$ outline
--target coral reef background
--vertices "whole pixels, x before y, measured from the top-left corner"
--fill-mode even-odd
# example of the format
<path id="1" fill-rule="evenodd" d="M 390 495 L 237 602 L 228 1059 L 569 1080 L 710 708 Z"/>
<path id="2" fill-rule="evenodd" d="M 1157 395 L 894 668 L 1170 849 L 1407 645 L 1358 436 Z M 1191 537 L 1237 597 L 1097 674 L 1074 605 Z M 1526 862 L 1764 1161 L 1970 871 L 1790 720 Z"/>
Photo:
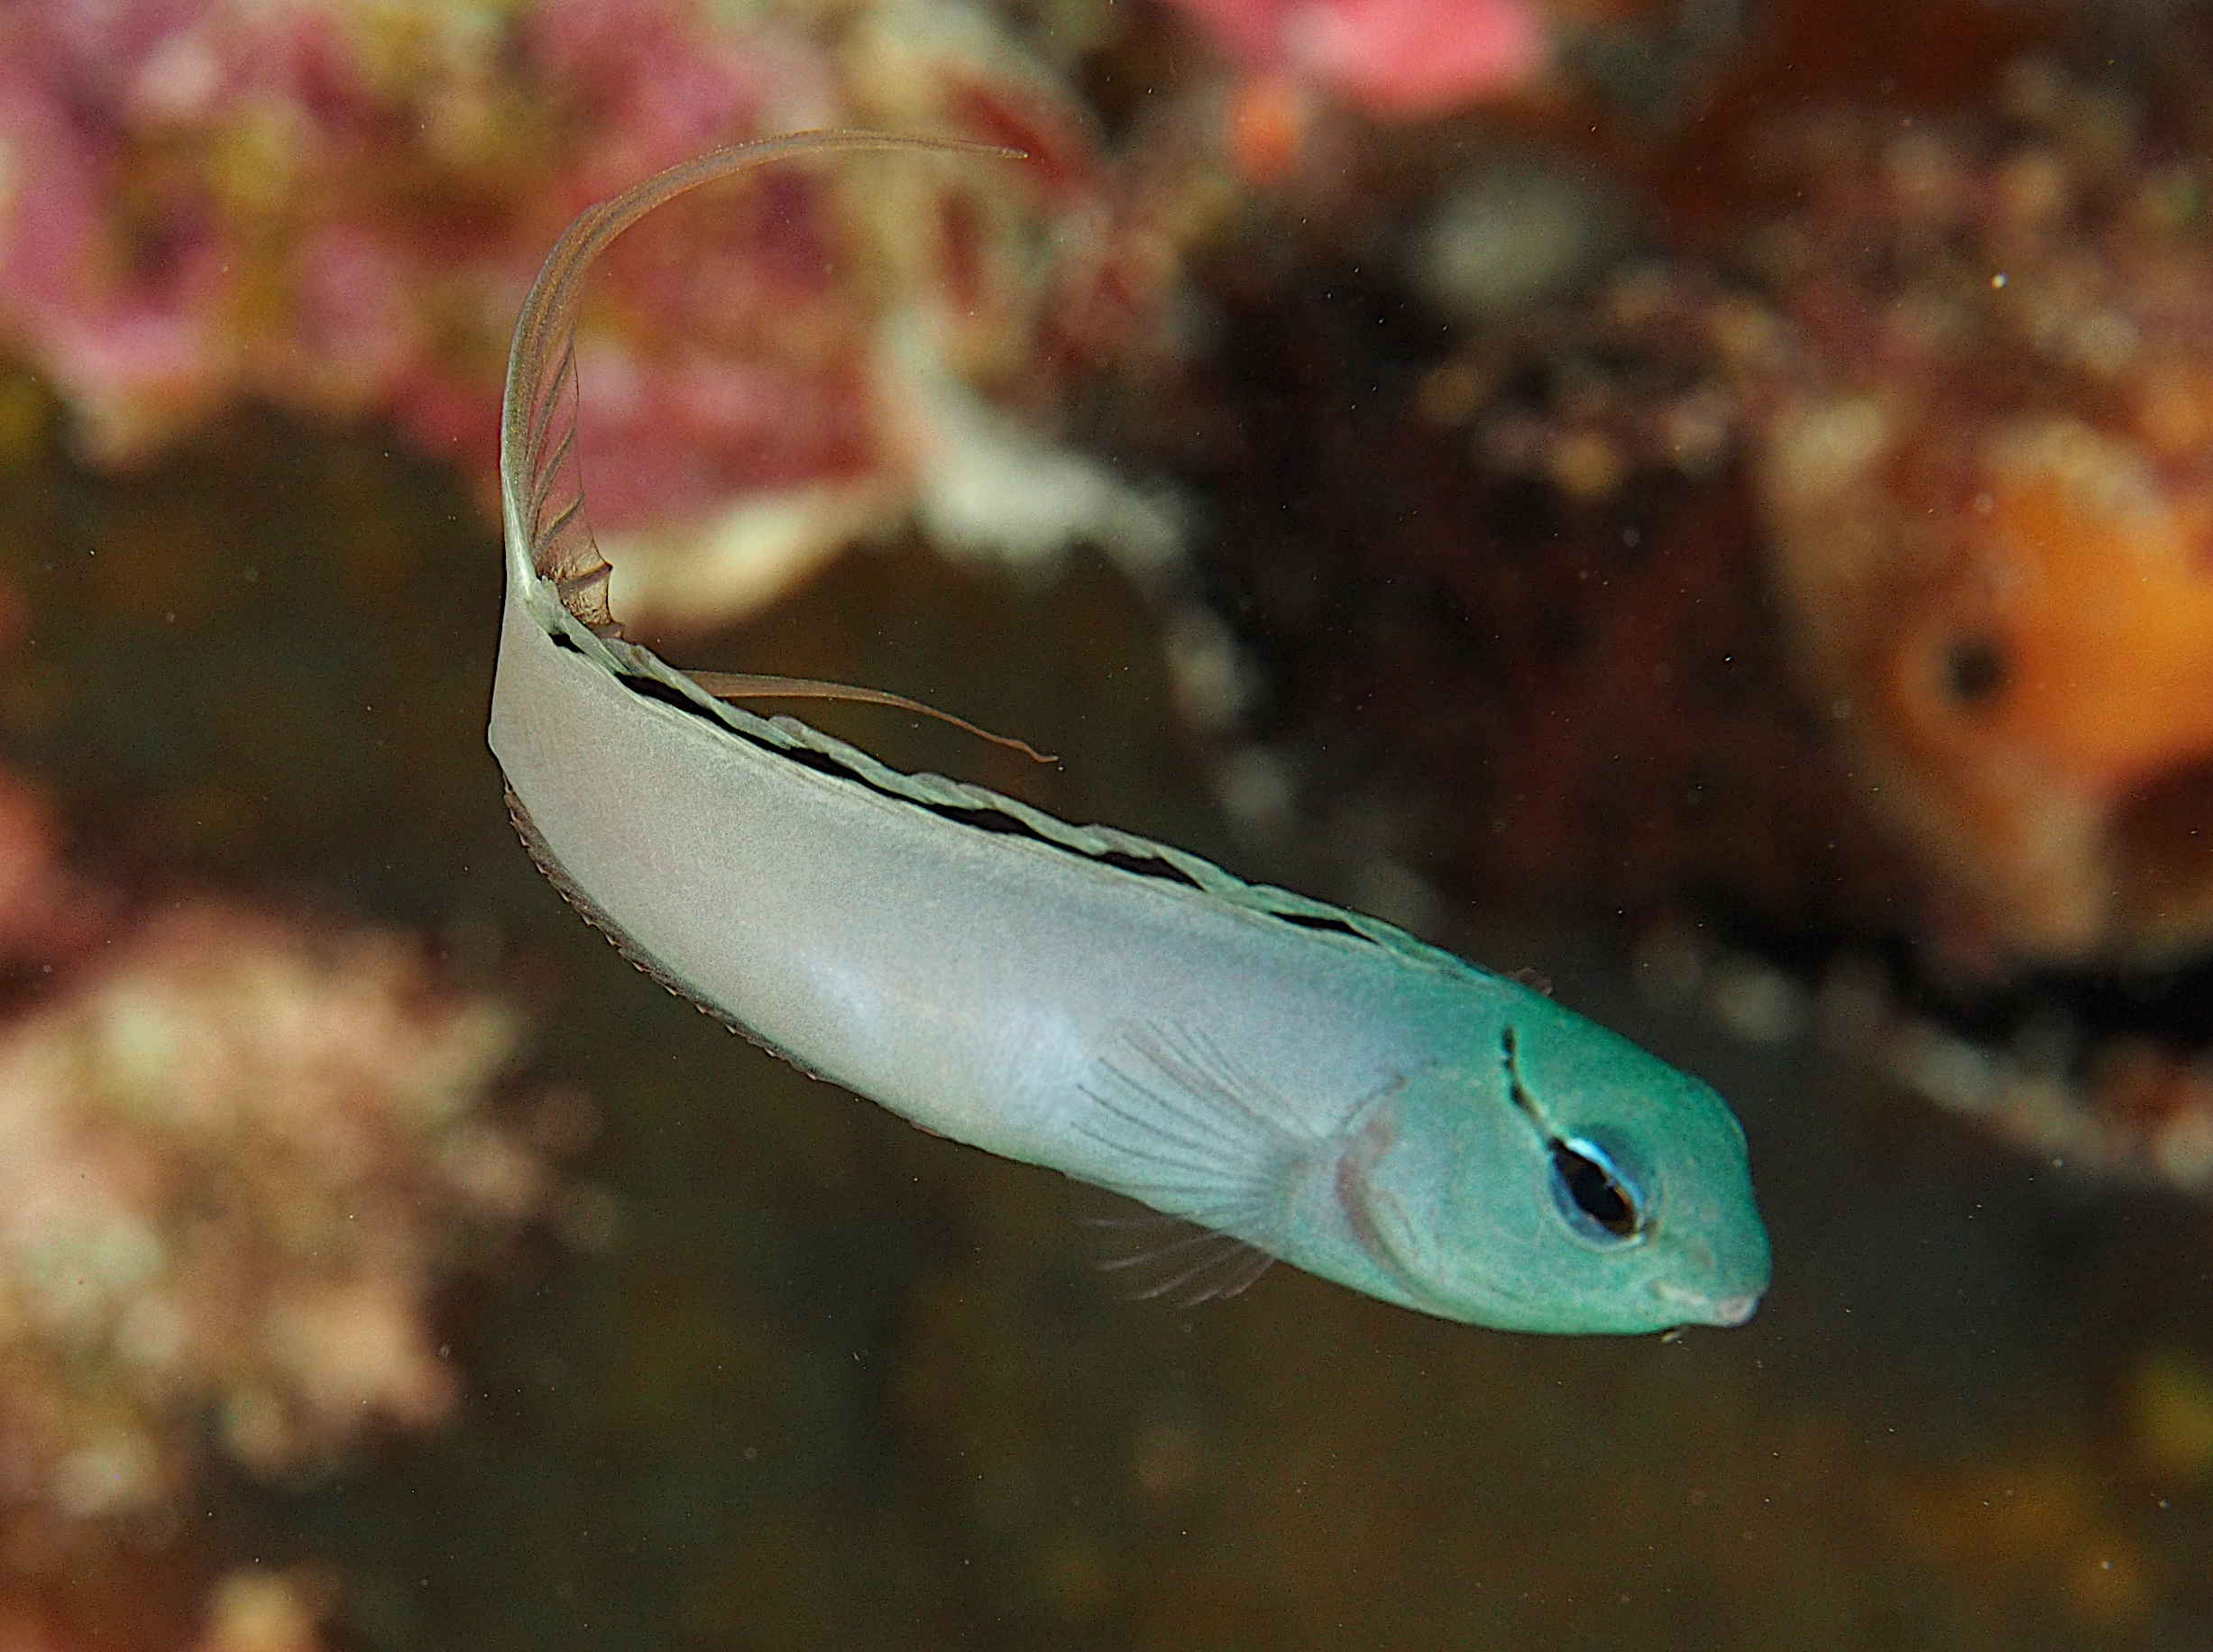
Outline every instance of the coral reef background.
<path id="1" fill-rule="evenodd" d="M 1430 4 L 51 4 L 0 15 L 0 256 L 13 271 L 0 390 L 0 1644 L 29 1647 L 2170 1647 L 2213 1638 L 2213 1007 L 2199 880 L 2204 498 L 2205 40 L 2166 6 L 1483 5 L 1456 59 L 1406 60 Z M 857 118 L 1022 138 L 1048 160 L 1016 179 L 816 172 L 702 206 L 609 276 L 584 370 L 611 517 L 666 570 L 656 615 L 685 664 L 828 677 L 914 693 L 1061 754 L 1050 770 L 885 710 L 825 707 L 822 720 L 881 750 L 1368 907 L 1556 991 L 1716 1082 L 1747 1122 L 1777 1287 L 1743 1330 L 1630 1342 L 1516 1338 L 1425 1321 L 1279 1270 L 1228 1304 L 1122 1301 L 1058 1179 L 954 1148 L 769 1060 L 638 977 L 557 901 L 513 840 L 482 736 L 500 569 L 482 490 L 503 326 L 545 242 L 578 203 L 688 149 L 771 125 Z M 2070 857 L 2003 854 L 2056 811 L 2081 822 Z M 2087 663 L 2112 675 L 2087 699 L 2035 687 Z"/>

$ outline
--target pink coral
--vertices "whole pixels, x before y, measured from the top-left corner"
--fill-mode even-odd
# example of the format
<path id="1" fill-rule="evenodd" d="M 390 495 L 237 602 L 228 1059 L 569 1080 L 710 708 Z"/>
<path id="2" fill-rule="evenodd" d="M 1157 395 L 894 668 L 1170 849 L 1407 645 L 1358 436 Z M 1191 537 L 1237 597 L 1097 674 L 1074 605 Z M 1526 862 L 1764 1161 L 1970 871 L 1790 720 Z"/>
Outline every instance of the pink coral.
<path id="1" fill-rule="evenodd" d="M 1534 0 L 1172 0 L 1203 20 L 1243 76 L 1229 107 L 1225 142 L 1235 170 L 1259 184 L 1279 183 L 1311 154 L 1310 138 L 1319 106 L 1334 100 L 1390 120 L 1438 115 L 1511 92 L 1537 77 L 1551 54 L 1548 32 Z"/>
<path id="2" fill-rule="evenodd" d="M 485 193 L 555 167 L 513 124 L 491 35 L 459 15 L 394 8 L 380 17 L 327 0 L 252 6 L 215 0 L 133 0 L 129 5 L 16 7 L 0 14 L 0 124 L 12 185 L 0 198 L 0 321 L 56 382 L 96 453 L 129 460 L 243 394 L 341 415 L 392 406 L 405 423 L 418 399 L 448 440 L 457 365 L 447 359 L 455 323 L 483 327 L 491 292 L 528 280 L 529 253 L 478 220 Z M 666 70 L 673 5 L 633 3 L 544 6 L 518 41 L 527 63 L 539 50 L 567 70 L 578 27 L 628 42 L 629 62 L 655 56 Z M 692 123 L 741 127 L 749 100 L 724 96 Z M 590 177 L 546 192 L 551 216 L 604 189 Z M 479 367 L 470 448 L 488 453 L 491 418 Z M 672 133 L 639 161 L 648 170 L 687 147 Z M 593 83 L 573 89 L 584 120 L 611 99 Z M 616 101 L 623 117 L 647 106 L 630 96 Z"/>
<path id="3" fill-rule="evenodd" d="M 114 399 L 164 401 L 186 395 L 212 371 L 209 338 L 197 314 L 219 282 L 225 251 L 181 215 L 133 225 L 140 245 L 101 244 L 111 216 L 113 166 L 135 84 L 161 45 L 198 23 L 207 7 L 195 0 L 153 5 L 16 7 L 0 14 L 0 128 L 5 167 L 0 187 L 8 223 L 0 247 L 0 287 L 10 327 L 26 335 L 50 372 L 94 413 Z"/>
<path id="4" fill-rule="evenodd" d="M 1232 55 L 1252 69 L 1283 72 L 1336 92 L 1372 113 L 1400 118 L 1438 114 L 1507 92 L 1529 80 L 1542 68 L 1547 54 L 1547 32 L 1533 6 L 1523 0 L 1176 0 L 1208 23 Z"/>
<path id="5" fill-rule="evenodd" d="M 926 397 L 883 342 L 893 317 L 940 315 L 952 379 L 983 379 L 1048 406 L 1074 344 L 1097 360 L 1138 326 L 1174 269 L 1153 237 L 1135 261 L 1101 252 L 1101 237 L 1144 240 L 1111 197 L 1081 111 L 998 33 L 978 32 L 987 49 L 947 44 L 898 8 L 862 9 L 836 47 L 759 11 L 731 18 L 692 0 L 534 0 L 512 7 L 458 8 L 430 0 L 122 0 L 0 8 L 0 335 L 57 389 L 93 457 L 129 463 L 247 398 L 332 418 L 388 418 L 425 449 L 491 481 L 506 335 L 539 258 L 574 212 L 691 153 L 789 126 L 854 124 L 967 132 L 1041 151 L 1035 168 L 929 169 L 896 191 L 781 170 L 728 203 L 644 225 L 609 256 L 584 331 L 592 383 L 579 447 L 599 524 L 684 521 L 753 491 L 860 482 L 895 505 L 930 461 L 914 427 Z M 1040 202 L 1063 215 L 1069 233 L 1040 241 L 1033 220 Z"/>

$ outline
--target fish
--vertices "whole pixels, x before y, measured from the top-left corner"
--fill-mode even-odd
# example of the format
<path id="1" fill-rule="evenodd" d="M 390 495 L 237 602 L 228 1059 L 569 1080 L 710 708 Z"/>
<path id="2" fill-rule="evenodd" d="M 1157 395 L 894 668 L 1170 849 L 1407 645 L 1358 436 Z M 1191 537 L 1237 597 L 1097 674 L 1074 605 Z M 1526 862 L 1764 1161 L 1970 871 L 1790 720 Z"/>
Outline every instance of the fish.
<path id="1" fill-rule="evenodd" d="M 508 570 L 489 734 L 524 845 L 556 888 L 645 973 L 803 1071 L 873 1099 L 929 1132 L 1099 1187 L 1373 1298 L 1454 1321 L 1530 1333 L 1637 1333 L 1746 1321 L 1768 1285 L 1769 1254 L 1739 1121 L 1711 1088 L 1520 982 L 1471 964 L 1376 919 L 1239 877 L 1195 855 L 1103 825 L 1078 825 L 957 778 L 901 772 L 793 717 L 757 715 L 624 637 L 609 607 L 609 566 L 591 535 L 575 458 L 574 321 L 591 262 L 627 225 L 696 185 L 771 162 L 867 149 L 1004 155 L 952 140 L 819 131 L 725 148 L 680 164 L 583 212 L 550 252 L 516 324 L 503 409 L 500 492 Z"/>

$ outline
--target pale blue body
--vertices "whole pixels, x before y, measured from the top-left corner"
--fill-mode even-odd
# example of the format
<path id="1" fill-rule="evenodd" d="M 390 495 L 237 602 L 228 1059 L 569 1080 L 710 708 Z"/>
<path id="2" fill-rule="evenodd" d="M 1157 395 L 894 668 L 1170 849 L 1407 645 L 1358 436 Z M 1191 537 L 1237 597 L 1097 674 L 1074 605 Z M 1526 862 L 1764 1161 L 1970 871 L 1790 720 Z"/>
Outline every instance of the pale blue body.
<path id="1" fill-rule="evenodd" d="M 906 776 L 791 719 L 763 719 L 721 702 L 614 630 L 603 607 L 604 573 L 563 479 L 575 288 L 594 252 L 644 210 L 697 181 L 794 150 L 890 145 L 824 134 L 709 157 L 585 215 L 555 251 L 519 326 L 506 429 L 508 588 L 491 734 L 528 839 L 549 874 L 646 968 L 786 1056 L 940 1133 L 1115 1189 L 1385 1299 L 1474 1323 L 1552 1331 L 1633 1331 L 1744 1319 L 1768 1282 L 1768 1256 L 1737 1123 L 1712 1090 L 1544 998 L 1369 919 L 1238 880 L 1195 857 L 1106 829 L 1073 827 L 995 794 L 933 776 Z M 1564 1191 L 1560 1164 L 1633 1194 L 1634 1232 L 1603 1231 Z M 1017 830 L 981 830 L 975 810 Z"/>

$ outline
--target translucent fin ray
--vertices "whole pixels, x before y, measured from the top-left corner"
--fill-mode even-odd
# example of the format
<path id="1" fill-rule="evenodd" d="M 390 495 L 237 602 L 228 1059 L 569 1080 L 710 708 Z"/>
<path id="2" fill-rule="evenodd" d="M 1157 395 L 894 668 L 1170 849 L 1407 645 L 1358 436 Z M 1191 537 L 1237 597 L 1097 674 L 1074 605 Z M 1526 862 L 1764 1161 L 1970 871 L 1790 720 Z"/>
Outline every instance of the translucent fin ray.
<path id="1" fill-rule="evenodd" d="M 1098 1220 L 1087 1224 L 1099 1229 L 1132 1231 L 1150 1229 L 1174 1234 L 1139 1250 L 1102 1259 L 1097 1264 L 1101 1271 L 1115 1275 L 1122 1294 L 1135 1300 L 1167 1299 L 1186 1307 L 1243 1295 L 1278 1259 L 1247 1241 L 1178 1218 L 1156 1216 Z"/>
<path id="2" fill-rule="evenodd" d="M 1017 738 L 1000 735 L 927 703 L 886 691 L 817 680 L 763 675 L 689 671 L 685 674 L 708 693 L 719 699 L 781 698 L 819 699 L 885 706 L 931 717 L 988 742 L 1019 752 L 1042 766 L 1058 762 L 1056 755 L 1042 753 Z"/>
<path id="3" fill-rule="evenodd" d="M 1299 1160 L 1315 1145 L 1287 1103 L 1226 1060 L 1205 1037 L 1184 1027 L 1134 1023 L 1125 1025 L 1078 1088 L 1092 1106 L 1076 1116 L 1072 1127 L 1119 1162 L 1104 1182 L 1167 1215 L 1245 1237 L 1267 1233 L 1274 1224 Z"/>

